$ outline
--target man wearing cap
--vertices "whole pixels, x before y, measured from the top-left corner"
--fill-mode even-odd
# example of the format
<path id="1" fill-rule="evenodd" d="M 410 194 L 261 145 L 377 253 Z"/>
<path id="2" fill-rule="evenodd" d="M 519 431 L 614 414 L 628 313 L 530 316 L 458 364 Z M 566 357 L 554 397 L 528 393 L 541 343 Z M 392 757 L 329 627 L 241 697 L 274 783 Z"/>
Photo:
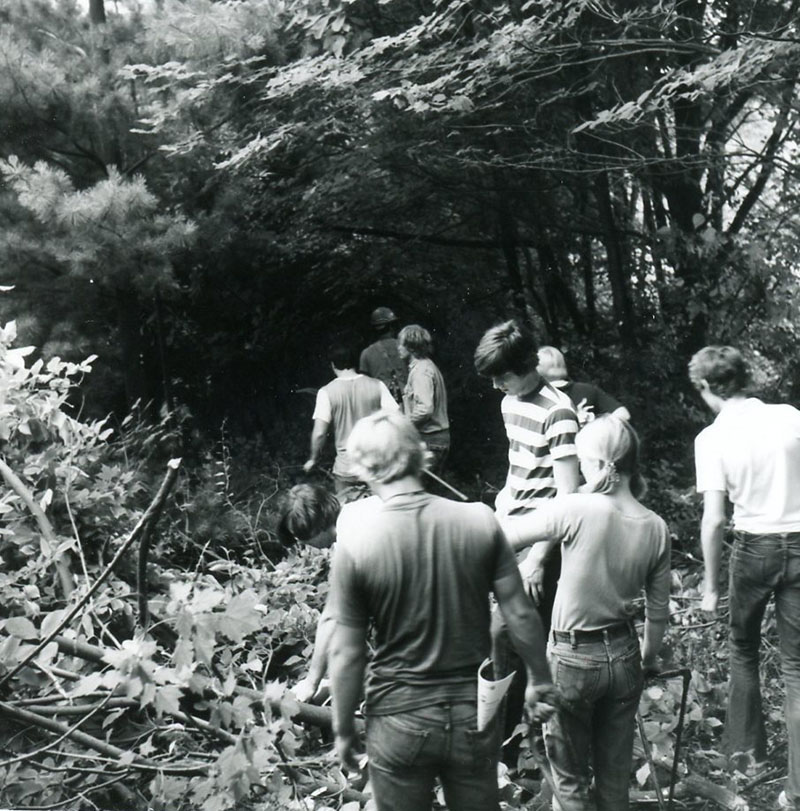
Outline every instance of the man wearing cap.
<path id="1" fill-rule="evenodd" d="M 407 380 L 407 363 L 400 357 L 395 333 L 397 317 L 389 307 L 378 307 L 372 312 L 370 322 L 377 335 L 377 340 L 364 349 L 360 356 L 359 369 L 361 373 L 382 381 L 387 387 L 397 402 L 402 402 L 403 391 Z"/>

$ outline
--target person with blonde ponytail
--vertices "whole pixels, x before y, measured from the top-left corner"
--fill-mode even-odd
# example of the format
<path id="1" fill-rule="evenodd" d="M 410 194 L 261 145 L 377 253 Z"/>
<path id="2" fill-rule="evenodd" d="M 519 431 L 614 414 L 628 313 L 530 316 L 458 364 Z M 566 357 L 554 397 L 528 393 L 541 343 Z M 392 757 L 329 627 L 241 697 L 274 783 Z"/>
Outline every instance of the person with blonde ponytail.
<path id="1" fill-rule="evenodd" d="M 670 536 L 665 521 L 638 501 L 647 488 L 639 470 L 639 440 L 630 424 L 613 416 L 603 416 L 587 424 L 575 437 L 579 460 L 586 483 L 578 493 L 558 497 L 532 514 L 504 522 L 503 527 L 514 549 L 541 542 L 561 545 L 563 560 L 548 643 L 548 657 L 553 678 L 563 697 L 558 710 L 545 727 L 545 741 L 561 811 L 626 811 L 629 807 L 628 794 L 632 764 L 635 718 L 646 669 L 654 669 L 668 619 L 670 576 Z M 641 645 L 634 624 L 643 588 L 645 593 L 645 624 Z M 524 581 L 528 573 L 525 560 L 520 567 Z M 594 775 L 594 792 L 590 793 L 591 771 Z"/>

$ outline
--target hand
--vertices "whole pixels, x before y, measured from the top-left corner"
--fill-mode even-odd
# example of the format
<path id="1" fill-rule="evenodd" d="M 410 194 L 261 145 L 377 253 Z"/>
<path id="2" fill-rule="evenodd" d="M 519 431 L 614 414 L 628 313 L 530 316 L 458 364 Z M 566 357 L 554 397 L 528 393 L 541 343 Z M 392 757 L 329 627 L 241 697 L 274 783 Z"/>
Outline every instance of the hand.
<path id="1" fill-rule="evenodd" d="M 661 672 L 661 667 L 656 656 L 643 656 L 642 661 L 643 675 L 645 680 L 656 676 Z"/>
<path id="2" fill-rule="evenodd" d="M 358 762 L 354 751 L 355 735 L 352 733 L 348 735 L 343 735 L 336 733 L 334 740 L 334 750 L 341 767 L 358 771 Z"/>
<path id="3" fill-rule="evenodd" d="M 318 691 L 319 682 L 307 676 L 299 681 L 292 690 L 297 700 L 302 703 L 307 703 L 311 701 Z"/>
<path id="4" fill-rule="evenodd" d="M 583 398 L 576 406 L 576 411 L 579 424 L 582 426 L 595 419 L 595 415 L 593 412 L 594 405 L 587 405 L 587 398 Z"/>
<path id="5" fill-rule="evenodd" d="M 560 693 L 557 687 L 552 683 L 541 683 L 536 685 L 530 684 L 526 687 L 525 696 L 525 702 L 530 716 L 532 720 L 541 722 L 546 720 L 552 716 L 556 711 L 560 702 Z"/>
<path id="6" fill-rule="evenodd" d="M 704 593 L 700 608 L 701 611 L 707 614 L 712 618 L 716 616 L 719 599 L 719 592 L 707 588 Z"/>
<path id="7" fill-rule="evenodd" d="M 537 606 L 540 605 L 541 601 L 544 597 L 544 568 L 536 568 L 524 576 L 523 582 L 526 591 Z"/>
<path id="8" fill-rule="evenodd" d="M 309 459 L 304 463 L 303 468 L 304 472 L 309 473 L 316 465 L 316 461 L 312 459 Z"/>

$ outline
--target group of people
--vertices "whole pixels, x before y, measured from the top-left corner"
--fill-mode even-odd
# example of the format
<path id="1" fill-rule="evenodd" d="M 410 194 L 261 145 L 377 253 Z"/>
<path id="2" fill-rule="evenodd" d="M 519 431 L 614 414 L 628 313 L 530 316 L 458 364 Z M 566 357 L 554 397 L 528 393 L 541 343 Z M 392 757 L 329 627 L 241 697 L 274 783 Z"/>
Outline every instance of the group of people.
<path id="1" fill-rule="evenodd" d="M 393 411 L 402 410 L 424 438 L 428 455 L 428 470 L 440 471 L 449 452 L 450 436 L 446 388 L 442 374 L 431 358 L 433 346 L 429 330 L 415 324 L 403 327 L 395 338 L 396 316 L 388 307 L 378 307 L 371 313 L 371 323 L 377 338 L 359 354 L 355 345 L 345 338 L 329 346 L 328 357 L 335 379 L 318 390 L 314 411 L 310 455 L 303 467 L 307 473 L 316 467 L 332 427 L 336 454 L 332 473 L 337 493 L 344 502 L 360 497 L 365 489 L 348 456 L 346 442 L 354 426 L 359 419 L 380 410 Z"/>
<path id="2" fill-rule="evenodd" d="M 324 488 L 300 484 L 288 494 L 279 530 L 285 542 L 335 543 L 329 597 L 320 621 L 308 676 L 294 689 L 301 701 L 312 698 L 327 668 L 331 683 L 335 748 L 342 762 L 351 764 L 356 743 L 354 716 L 363 698 L 370 782 L 378 811 L 429 811 L 437 777 L 450 811 L 499 809 L 497 769 L 503 725 L 502 713 L 480 729 L 477 723 L 477 672 L 491 652 L 497 677 L 504 676 L 518 656 L 524 676 L 524 702 L 533 721 L 544 721 L 544 743 L 553 778 L 555 808 L 570 811 L 627 809 L 636 713 L 646 671 L 654 670 L 669 616 L 670 534 L 664 521 L 639 501 L 646 488 L 639 467 L 639 440 L 624 406 L 569 382 L 561 354 L 537 348 L 527 327 L 509 320 L 486 331 L 475 352 L 475 369 L 504 394 L 501 407 L 509 444 L 507 478 L 493 509 L 479 503 L 459 503 L 433 495 L 424 489 L 425 444 L 408 409 L 378 408 L 354 422 L 342 444 L 350 475 L 367 484 L 373 495 L 341 506 Z M 747 369 L 737 349 L 711 346 L 699 351 L 689 363 L 690 380 L 717 417 L 696 439 L 697 489 L 704 494 L 701 539 L 705 562 L 704 611 L 716 612 L 727 499 L 733 503 L 734 543 L 729 580 L 731 688 L 724 740 L 731 755 L 747 753 L 760 762 L 767 755 L 757 667 L 761 622 L 768 599 L 774 596 L 785 679 L 789 758 L 788 782 L 777 800 L 779 808 L 800 808 L 800 493 L 794 487 L 800 468 L 800 412 L 787 405 L 768 405 L 746 395 Z M 644 618 L 641 640 L 636 626 L 644 592 Z"/>

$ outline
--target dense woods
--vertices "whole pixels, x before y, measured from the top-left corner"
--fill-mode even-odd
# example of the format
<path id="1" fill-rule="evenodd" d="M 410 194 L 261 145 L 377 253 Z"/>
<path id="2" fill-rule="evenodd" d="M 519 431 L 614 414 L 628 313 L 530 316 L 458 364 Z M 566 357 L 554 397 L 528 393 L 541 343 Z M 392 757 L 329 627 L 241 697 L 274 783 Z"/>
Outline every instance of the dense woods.
<path id="1" fill-rule="evenodd" d="M 600 383 L 628 406 L 644 439 L 651 505 L 670 522 L 676 550 L 674 661 L 693 668 L 683 803 L 734 805 L 743 789 L 756 809 L 759 789 L 781 772 L 723 778 L 715 737 L 724 698 L 723 628 L 695 617 L 698 509 L 692 493 L 691 440 L 707 417 L 685 381 L 686 360 L 704 342 L 734 343 L 746 351 L 765 399 L 800 400 L 798 317 L 800 134 L 800 5 L 794 0 L 657 0 L 650 2 L 442 0 L 6 0 L 0 7 L 0 362 L 2 465 L 0 711 L 9 730 L 0 741 L 0 805 L 23 808 L 359 808 L 366 797 L 323 757 L 328 721 L 323 708 L 299 707 L 286 687 L 301 674 L 326 589 L 327 553 L 308 550 L 285 557 L 273 539 L 276 493 L 302 477 L 315 388 L 331 378 L 324 351 L 332 336 L 346 331 L 367 343 L 371 308 L 391 305 L 402 322 L 428 326 L 450 394 L 453 444 L 448 475 L 473 498 L 487 497 L 502 481 L 506 451 L 495 393 L 473 373 L 472 352 L 484 328 L 513 314 L 531 323 L 539 341 L 563 348 L 574 377 Z M 647 691 L 642 710 L 655 761 L 640 754 L 638 778 L 652 800 L 651 770 L 672 762 L 680 684 L 664 683 Z M 503 794 L 510 808 L 529 804 L 540 788 L 509 782 Z M 780 703 L 775 657 L 765 662 L 774 707 Z"/>

